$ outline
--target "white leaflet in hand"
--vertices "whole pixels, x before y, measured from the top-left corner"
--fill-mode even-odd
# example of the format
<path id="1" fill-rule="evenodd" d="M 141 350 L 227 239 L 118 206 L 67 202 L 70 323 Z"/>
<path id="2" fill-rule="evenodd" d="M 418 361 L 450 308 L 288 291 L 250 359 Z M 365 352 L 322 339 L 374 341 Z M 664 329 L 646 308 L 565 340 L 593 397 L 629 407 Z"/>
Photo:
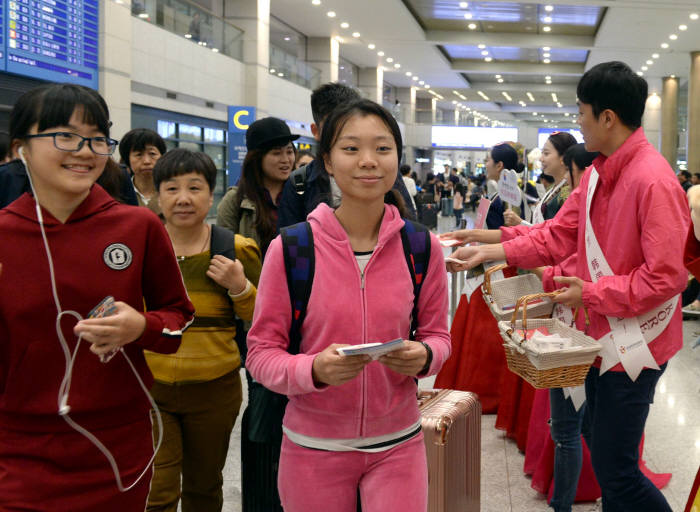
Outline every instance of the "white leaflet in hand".
<path id="1" fill-rule="evenodd" d="M 400 349 L 403 345 L 403 339 L 399 338 L 385 343 L 371 343 L 355 345 L 337 348 L 336 352 L 341 355 L 345 356 L 358 355 L 369 355 L 374 360 L 387 353 Z"/>
<path id="2" fill-rule="evenodd" d="M 454 246 L 459 245 L 462 243 L 460 240 L 450 239 L 442 239 L 441 238 L 440 243 L 443 247 L 450 247 Z"/>
<path id="3" fill-rule="evenodd" d="M 521 201 L 521 191 L 518 186 L 518 177 L 516 171 L 507 169 L 504 169 L 501 173 L 498 183 L 498 194 L 502 201 L 509 203 L 513 205 L 519 206 Z"/>

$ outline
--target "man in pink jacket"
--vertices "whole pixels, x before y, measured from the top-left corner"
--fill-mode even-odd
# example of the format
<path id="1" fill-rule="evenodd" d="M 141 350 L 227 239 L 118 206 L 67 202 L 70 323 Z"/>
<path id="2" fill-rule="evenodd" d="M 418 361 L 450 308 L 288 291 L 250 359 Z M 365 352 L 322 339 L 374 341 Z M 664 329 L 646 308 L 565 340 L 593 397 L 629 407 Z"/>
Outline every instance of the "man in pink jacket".
<path id="1" fill-rule="evenodd" d="M 648 92 L 647 83 L 622 62 L 611 62 L 596 65 L 582 77 L 577 89 L 580 113 L 579 121 L 588 151 L 599 151 L 600 155 L 554 219 L 541 229 L 501 244 L 461 248 L 453 256 L 466 262 L 462 265 L 450 264 L 453 270 L 470 268 L 484 261 L 506 259 L 508 263 L 523 268 L 557 264 L 577 253 L 575 276 L 554 278 L 566 290 L 555 300 L 571 307 L 586 307 L 590 315 L 590 326 L 579 321 L 578 327 L 600 341 L 603 347 L 586 380 L 588 439 L 594 469 L 602 490 L 604 510 L 625 511 L 671 511 L 663 496 L 638 468 L 638 448 L 656 385 L 669 360 L 682 346 L 682 316 L 677 296 L 684 288 L 688 276 L 683 266 L 683 246 L 689 223 L 687 200 L 668 163 L 648 142 L 640 125 Z"/>

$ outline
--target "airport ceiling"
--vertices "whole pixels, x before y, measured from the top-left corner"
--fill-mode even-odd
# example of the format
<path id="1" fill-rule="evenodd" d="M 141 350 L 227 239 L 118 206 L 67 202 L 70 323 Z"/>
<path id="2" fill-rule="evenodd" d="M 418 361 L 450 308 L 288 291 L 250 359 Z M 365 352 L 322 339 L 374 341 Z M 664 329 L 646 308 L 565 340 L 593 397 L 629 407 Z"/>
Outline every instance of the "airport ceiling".
<path id="1" fill-rule="evenodd" d="M 623 60 L 648 80 L 651 92 L 661 93 L 661 77 L 676 75 L 685 83 L 690 72 L 690 52 L 700 50 L 700 0 L 580 0 L 515 2 L 503 0 L 467 2 L 454 0 L 271 0 L 271 14 L 308 37 L 334 37 L 340 39 L 340 56 L 361 67 L 385 66 L 384 81 L 399 87 L 420 86 L 419 96 L 436 97 L 444 108 L 475 109 L 492 119 L 506 122 L 515 120 L 530 121 L 546 116 L 552 124 L 569 122 L 576 114 L 576 83 L 583 72 L 598 63 L 613 60 Z"/>

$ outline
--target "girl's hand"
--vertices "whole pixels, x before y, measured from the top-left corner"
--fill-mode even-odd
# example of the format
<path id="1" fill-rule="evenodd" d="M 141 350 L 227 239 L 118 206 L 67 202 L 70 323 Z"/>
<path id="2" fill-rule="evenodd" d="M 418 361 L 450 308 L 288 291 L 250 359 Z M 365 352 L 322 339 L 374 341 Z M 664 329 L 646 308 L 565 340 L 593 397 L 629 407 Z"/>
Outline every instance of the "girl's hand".
<path id="1" fill-rule="evenodd" d="M 234 295 L 241 293 L 246 288 L 247 280 L 242 263 L 238 260 L 232 260 L 221 255 L 215 255 L 211 260 L 210 267 L 205 274 L 221 286 L 227 289 Z"/>
<path id="2" fill-rule="evenodd" d="M 456 245 L 462 246 L 473 241 L 471 238 L 471 230 L 463 229 L 440 234 L 438 237 L 440 241 L 454 241 L 458 242 Z"/>
<path id="3" fill-rule="evenodd" d="M 313 361 L 312 372 L 314 382 L 334 386 L 338 386 L 350 381 L 356 377 L 372 359 L 367 355 L 362 355 L 344 356 L 337 353 L 336 349 L 341 347 L 350 346 L 347 344 L 331 344 L 321 352 L 317 354 Z"/>
<path id="4" fill-rule="evenodd" d="M 395 350 L 380 357 L 378 361 L 397 373 L 411 377 L 415 377 L 424 367 L 427 361 L 428 355 L 427 350 L 421 343 L 404 339 L 402 348 Z"/>
<path id="5" fill-rule="evenodd" d="M 563 286 L 568 286 L 568 288 L 563 288 L 564 291 L 551 299 L 554 301 L 573 308 L 580 308 L 584 306 L 582 299 L 582 292 L 584 281 L 576 277 L 571 277 L 560 276 L 554 277 L 554 281 Z"/>
<path id="6" fill-rule="evenodd" d="M 466 246 L 458 249 L 450 255 L 453 259 L 461 261 L 463 263 L 456 263 L 452 261 L 446 263 L 448 272 L 458 272 L 471 269 L 486 261 L 485 257 L 482 254 L 484 246 Z"/>
<path id="7" fill-rule="evenodd" d="M 124 302 L 118 301 L 114 303 L 116 312 L 112 315 L 100 318 L 92 318 L 79 321 L 74 328 L 74 333 L 92 344 L 89 350 L 98 355 L 105 355 L 120 348 L 125 345 L 134 341 L 141 337 L 146 327 L 146 319 L 144 315 Z"/>
<path id="8" fill-rule="evenodd" d="M 509 227 L 518 225 L 522 223 L 522 219 L 510 209 L 504 212 L 504 224 Z"/>

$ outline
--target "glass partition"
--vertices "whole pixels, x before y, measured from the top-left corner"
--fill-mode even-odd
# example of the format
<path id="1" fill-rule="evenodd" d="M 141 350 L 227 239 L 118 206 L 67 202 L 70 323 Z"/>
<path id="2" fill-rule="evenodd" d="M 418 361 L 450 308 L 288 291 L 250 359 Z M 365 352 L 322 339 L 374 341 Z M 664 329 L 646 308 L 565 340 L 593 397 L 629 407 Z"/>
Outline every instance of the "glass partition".
<path id="1" fill-rule="evenodd" d="M 132 0 L 132 15 L 190 40 L 195 44 L 209 48 L 214 52 L 221 53 L 238 60 L 242 60 L 243 44 L 243 31 L 235 26 L 201 7 L 186 0 Z"/>
<path id="2" fill-rule="evenodd" d="M 321 71 L 305 63 L 302 59 L 271 44 L 270 49 L 269 69 L 270 73 L 300 85 L 309 89 L 314 89 L 320 85 L 321 79 Z"/>

